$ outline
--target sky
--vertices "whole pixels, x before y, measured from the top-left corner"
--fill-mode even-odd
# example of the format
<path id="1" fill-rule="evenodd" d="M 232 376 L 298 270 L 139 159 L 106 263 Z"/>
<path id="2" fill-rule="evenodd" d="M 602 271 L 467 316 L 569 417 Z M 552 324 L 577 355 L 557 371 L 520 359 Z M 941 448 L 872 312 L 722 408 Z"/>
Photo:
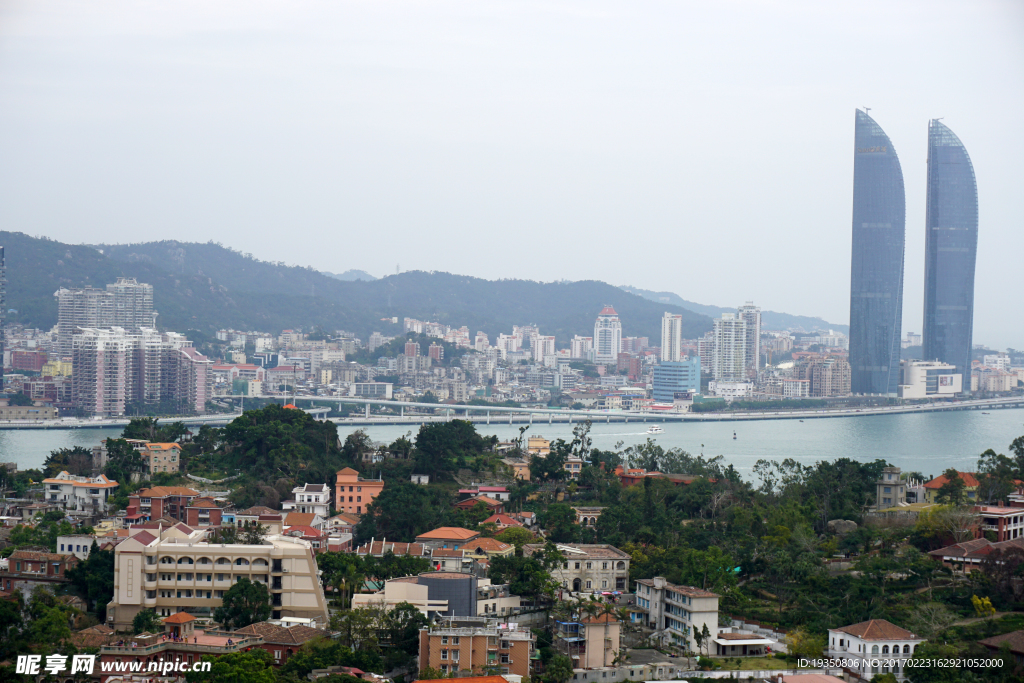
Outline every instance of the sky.
<path id="1" fill-rule="evenodd" d="M 729 306 L 751 300 L 764 308 L 848 323 L 855 108 L 866 106 L 889 135 L 903 165 L 907 196 L 904 332 L 922 330 L 927 120 L 940 116 L 964 143 L 974 162 L 980 194 L 980 232 L 976 282 L 975 343 L 1024 347 L 1020 263 L 1024 242 L 1024 4 L 1018 1 L 834 2 L 806 1 L 548 2 L 231 0 L 119 1 L 0 0 L 0 224 L 5 229 L 76 243 L 212 240 L 261 258 L 336 272 L 358 267 L 378 276 L 411 269 L 541 281 L 594 279 L 678 294 L 696 302 Z"/>

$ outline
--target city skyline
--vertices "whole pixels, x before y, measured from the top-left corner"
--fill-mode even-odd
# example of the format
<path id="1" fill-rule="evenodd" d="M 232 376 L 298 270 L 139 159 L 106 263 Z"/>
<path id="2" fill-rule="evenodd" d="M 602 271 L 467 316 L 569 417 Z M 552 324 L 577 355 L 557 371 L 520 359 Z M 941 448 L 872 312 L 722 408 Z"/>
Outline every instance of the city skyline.
<path id="1" fill-rule="evenodd" d="M 0 214 L 8 228 L 74 242 L 131 243 L 150 240 L 219 241 L 262 258 L 338 272 L 357 267 L 378 276 L 402 270 L 435 270 L 494 278 L 598 280 L 662 291 L 721 306 L 755 297 L 763 307 L 847 323 L 850 108 L 870 105 L 899 149 L 907 172 L 907 253 L 920 253 L 924 245 L 927 139 L 921 134 L 924 121 L 941 116 L 968 144 L 984 191 L 986 230 L 977 248 L 976 338 L 998 348 L 1018 344 L 1001 273 L 1005 254 L 1024 251 L 1022 179 L 1024 136 L 1013 115 L 1024 103 L 1020 89 L 1005 84 L 1024 81 L 1024 8 L 1018 3 L 977 3 L 967 12 L 959 5 L 865 3 L 854 7 L 758 4 L 743 13 L 725 6 L 667 5 L 656 9 L 604 3 L 462 7 L 319 6 L 271 3 L 258 14 L 231 0 L 217 7 L 186 3 L 167 10 L 130 3 L 73 11 L 52 1 L 6 3 L 0 23 L 0 86 L 11 95 L 0 102 L 0 150 L 10 161 L 0 172 Z M 904 328 L 922 330 L 924 262 L 916 257 L 906 263 Z M 680 258 L 680 254 L 721 254 L 726 244 L 731 271 L 742 274 L 799 259 L 801 268 L 776 268 L 768 278 L 721 277 L 721 258 Z M 543 247 L 529 259 L 482 258 L 508 237 Z M 628 259 L 607 246 L 628 236 L 641 238 Z"/>

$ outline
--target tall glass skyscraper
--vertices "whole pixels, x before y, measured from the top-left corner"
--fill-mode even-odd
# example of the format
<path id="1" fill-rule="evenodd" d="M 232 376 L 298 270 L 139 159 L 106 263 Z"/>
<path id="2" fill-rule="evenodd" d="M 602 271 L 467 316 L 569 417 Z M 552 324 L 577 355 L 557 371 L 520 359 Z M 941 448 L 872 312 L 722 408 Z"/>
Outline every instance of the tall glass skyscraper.
<path id="1" fill-rule="evenodd" d="M 851 366 L 851 392 L 861 394 L 897 394 L 899 375 L 905 236 L 905 194 L 903 176 L 899 160 L 890 140 L 881 128 L 866 112 L 858 110 L 856 114 L 853 211 L 849 362 Z"/>
<path id="2" fill-rule="evenodd" d="M 929 122 L 927 188 L 924 309 L 923 358 L 952 364 L 963 374 L 965 391 L 969 391 L 970 384 L 975 268 L 978 231 L 978 200 L 976 180 L 972 163 L 966 150 L 956 135 L 937 119 Z"/>

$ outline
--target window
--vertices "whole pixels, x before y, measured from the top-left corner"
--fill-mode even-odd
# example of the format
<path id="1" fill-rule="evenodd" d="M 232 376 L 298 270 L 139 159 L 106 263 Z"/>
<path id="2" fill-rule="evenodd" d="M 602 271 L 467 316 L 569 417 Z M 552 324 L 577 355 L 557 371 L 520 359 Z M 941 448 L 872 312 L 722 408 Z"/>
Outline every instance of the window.
<path id="1" fill-rule="evenodd" d="M 361 502 L 361 496 L 357 496 L 356 498 L 356 502 Z"/>
<path id="2" fill-rule="evenodd" d="M 608 563 L 606 562 L 602 562 L 602 568 L 603 570 L 607 570 L 608 568 Z"/>
<path id="3" fill-rule="evenodd" d="M 441 652 L 441 659 L 443 660 L 447 660 L 448 658 L 448 650 L 446 649 L 442 649 Z"/>
<path id="4" fill-rule="evenodd" d="M 509 655 L 506 653 L 502 653 L 500 658 L 502 664 L 508 664 L 510 660 L 509 659 Z"/>
<path id="5" fill-rule="evenodd" d="M 886 486 L 885 488 L 884 486 L 884 493 L 891 493 L 891 487 Z"/>
<path id="6" fill-rule="evenodd" d="M 910 645 L 906 643 L 903 647 L 903 654 L 910 654 Z"/>
<path id="7" fill-rule="evenodd" d="M 592 569 L 592 562 L 587 562 L 586 565 L 586 569 Z"/>
<path id="8" fill-rule="evenodd" d="M 591 580 L 587 580 L 586 583 L 586 588 L 588 589 L 592 588 L 592 582 Z"/>
<path id="9" fill-rule="evenodd" d="M 358 491 L 356 492 L 361 492 L 361 486 L 357 486 L 356 490 Z"/>
<path id="10" fill-rule="evenodd" d="M 872 648 L 872 654 L 879 654 L 879 649 L 878 645 L 873 645 Z"/>
<path id="11" fill-rule="evenodd" d="M 354 487 L 353 486 L 349 486 L 349 492 L 353 492 Z"/>
<path id="12" fill-rule="evenodd" d="M 447 645 L 448 643 L 448 636 L 441 636 L 441 642 L 443 645 Z"/>
<path id="13" fill-rule="evenodd" d="M 574 568 L 578 570 L 581 568 L 581 564 L 582 563 L 578 562 L 573 563 L 575 564 Z"/>
<path id="14" fill-rule="evenodd" d="M 460 643 L 460 637 L 455 635 L 452 639 L 453 646 L 454 645 L 459 645 Z"/>
<path id="15" fill-rule="evenodd" d="M 452 653 L 452 661 L 457 662 L 459 661 L 460 650 L 453 650 Z"/>
<path id="16" fill-rule="evenodd" d="M 889 646 L 887 645 L 883 645 L 882 648 L 882 654 L 889 654 Z"/>
<path id="17" fill-rule="evenodd" d="M 602 580 L 602 588 L 607 588 L 607 580 Z"/>

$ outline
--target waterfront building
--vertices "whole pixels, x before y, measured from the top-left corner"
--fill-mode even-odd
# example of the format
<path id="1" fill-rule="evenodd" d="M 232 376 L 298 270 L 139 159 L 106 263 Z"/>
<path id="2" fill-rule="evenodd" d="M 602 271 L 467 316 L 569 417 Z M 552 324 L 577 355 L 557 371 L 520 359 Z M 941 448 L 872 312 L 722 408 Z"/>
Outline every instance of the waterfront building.
<path id="1" fill-rule="evenodd" d="M 665 312 L 662 319 L 661 336 L 660 358 L 662 362 L 676 362 L 681 360 L 683 355 L 681 350 L 682 338 L 682 316 L 678 314 L 673 314 Z"/>
<path id="2" fill-rule="evenodd" d="M 618 315 L 612 306 L 606 304 L 600 312 L 595 324 L 593 340 L 594 348 L 594 361 L 598 363 L 617 363 L 618 354 L 622 351 L 622 328 Z"/>
<path id="3" fill-rule="evenodd" d="M 150 328 L 110 328 L 77 328 L 72 340 L 73 373 L 72 378 L 72 400 L 76 408 L 88 414 L 102 416 L 118 416 L 134 405 L 157 405 L 170 403 L 178 413 L 206 413 L 206 403 L 212 397 L 213 363 L 192 347 L 192 343 L 179 334 L 171 332 L 162 333 Z"/>
<path id="4" fill-rule="evenodd" d="M 46 502 L 60 506 L 67 510 L 80 511 L 99 514 L 107 511 L 107 501 L 117 490 L 119 482 L 108 479 L 103 473 L 93 477 L 71 475 L 65 470 L 53 477 L 44 479 L 42 483 Z"/>
<path id="5" fill-rule="evenodd" d="M 655 402 L 662 403 L 673 403 L 679 394 L 686 394 L 690 396 L 700 392 L 700 381 L 701 365 L 699 357 L 690 357 L 684 356 L 681 360 L 673 362 L 664 361 L 653 367 L 653 386 L 652 397 Z"/>
<path id="6" fill-rule="evenodd" d="M 740 382 L 747 378 L 747 322 L 737 314 L 729 313 L 723 313 L 721 318 L 713 321 L 712 373 L 715 380 L 730 382 Z"/>
<path id="7" fill-rule="evenodd" d="M 957 372 L 958 368 L 951 364 L 935 361 L 902 360 L 900 366 L 899 397 L 909 399 L 940 398 L 949 398 L 963 391 L 963 375 Z"/>
<path id="8" fill-rule="evenodd" d="M 962 376 L 970 370 L 972 341 L 975 269 L 978 234 L 978 198 L 976 178 L 970 157 L 958 137 L 938 119 L 929 122 L 926 221 L 923 356 L 925 360 L 936 360 L 953 365 Z"/>
<path id="9" fill-rule="evenodd" d="M 854 394 L 875 394 L 896 396 L 900 361 L 905 235 L 905 194 L 902 170 L 895 149 L 882 129 L 866 112 L 858 110 L 856 116 L 853 207 L 849 361 L 851 366 L 851 387 Z"/>
<path id="10" fill-rule="evenodd" d="M 901 468 L 895 467 L 885 467 L 882 472 L 880 479 L 876 483 L 876 509 L 881 510 L 906 505 L 906 486 L 901 479 Z"/>
<path id="11" fill-rule="evenodd" d="M 761 309 L 751 302 L 747 302 L 738 308 L 738 317 L 746 322 L 746 329 L 745 348 L 747 377 L 756 381 L 760 363 Z"/>

